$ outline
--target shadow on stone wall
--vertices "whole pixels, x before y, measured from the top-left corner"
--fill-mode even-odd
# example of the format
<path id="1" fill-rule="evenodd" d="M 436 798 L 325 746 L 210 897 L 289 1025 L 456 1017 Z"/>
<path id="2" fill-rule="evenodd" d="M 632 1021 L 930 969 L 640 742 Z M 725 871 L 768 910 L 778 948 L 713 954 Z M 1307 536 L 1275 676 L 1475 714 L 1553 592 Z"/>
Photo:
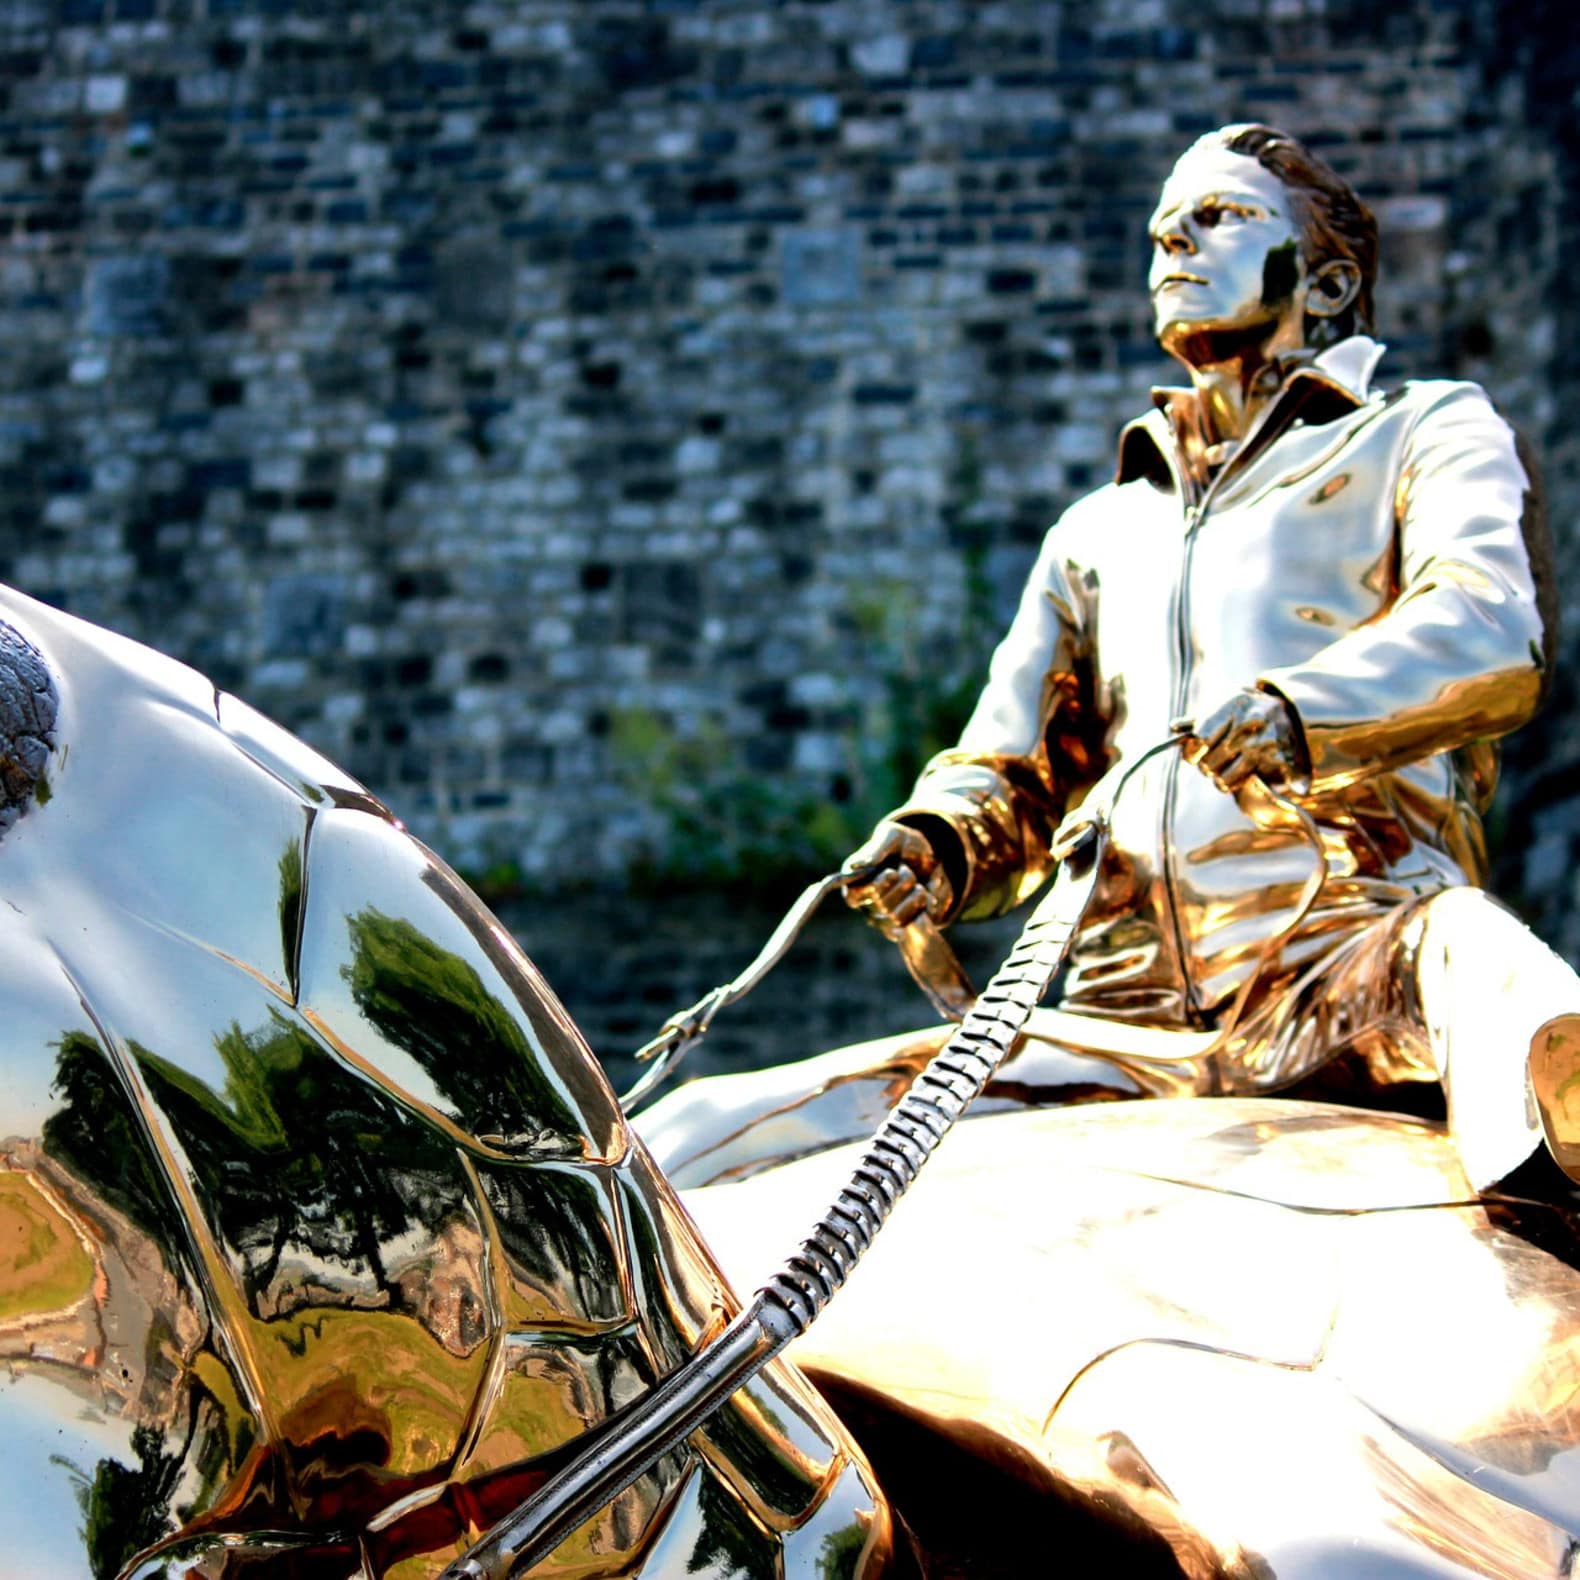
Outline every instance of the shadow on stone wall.
<path id="1" fill-rule="evenodd" d="M 502 918 L 563 1000 L 618 1090 L 629 1088 L 640 1069 L 630 1055 L 658 1031 L 665 1019 L 732 978 L 750 962 L 783 913 L 776 904 L 737 898 L 725 904 L 696 893 L 638 903 L 612 896 L 584 897 L 573 905 L 521 902 L 504 907 Z M 836 900 L 830 900 L 785 959 L 748 997 L 721 1013 L 707 1037 L 683 1062 L 676 1079 L 754 1069 L 934 1023 L 938 1017 L 908 976 L 894 947 Z M 957 930 L 951 936 L 975 982 L 984 984 L 1014 942 L 1024 918 L 1015 916 Z"/>

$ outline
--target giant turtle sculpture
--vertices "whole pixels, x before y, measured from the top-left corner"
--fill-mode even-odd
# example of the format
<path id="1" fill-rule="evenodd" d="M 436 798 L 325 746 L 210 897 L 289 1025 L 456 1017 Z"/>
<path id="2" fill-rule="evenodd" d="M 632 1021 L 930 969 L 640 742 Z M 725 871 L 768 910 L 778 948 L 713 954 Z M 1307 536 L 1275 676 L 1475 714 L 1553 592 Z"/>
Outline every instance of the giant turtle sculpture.
<path id="1" fill-rule="evenodd" d="M 567 1015 L 497 922 L 374 798 L 309 749 L 181 664 L 0 589 L 0 1043 L 6 1070 L 0 1205 L 0 1408 L 9 1473 L 0 1484 L 0 1574 L 118 1580 L 235 1577 L 431 1580 L 634 1399 L 721 1329 L 736 1302 L 708 1244 L 629 1126 Z M 1141 1576 L 1573 1576 L 1580 1551 L 1580 1283 L 1568 1210 L 1471 1193 L 1439 1125 L 1316 1104 L 1222 1099 L 994 1114 L 963 1127 L 827 1318 L 795 1351 L 848 1422 L 779 1361 L 532 1571 L 559 1577 L 995 1577 L 1072 1567 Z M 689 1206 L 743 1279 L 786 1248 L 847 1160 L 834 1150 L 691 1193 Z"/>

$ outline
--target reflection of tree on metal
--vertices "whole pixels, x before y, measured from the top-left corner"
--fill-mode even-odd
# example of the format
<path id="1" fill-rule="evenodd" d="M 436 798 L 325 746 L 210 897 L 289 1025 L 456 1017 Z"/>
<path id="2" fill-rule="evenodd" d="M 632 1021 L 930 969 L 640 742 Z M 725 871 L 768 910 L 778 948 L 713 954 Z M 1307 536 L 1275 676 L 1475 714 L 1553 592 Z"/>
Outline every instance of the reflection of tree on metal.
<path id="1" fill-rule="evenodd" d="M 535 972 L 454 876 L 326 761 L 177 664 L 0 590 L 0 762 L 11 816 L 0 827 L 0 1055 L 5 1067 L 0 1179 L 0 1394 L 7 1474 L 0 1482 L 0 1570 L 27 1575 L 433 1575 L 542 1478 L 557 1454 L 676 1365 L 731 1310 L 728 1291 L 667 1186 L 632 1140 L 584 1045 Z M 544 1573 L 589 1576 L 682 1573 L 728 1551 L 732 1574 L 815 1566 L 834 1544 L 840 1578 L 876 1573 L 888 1554 L 887 1513 L 854 1446 L 797 1374 L 779 1366 L 566 1542 Z"/>
<path id="2" fill-rule="evenodd" d="M 1108 806 L 1116 780 L 1181 717 L 1198 721 L 1185 753 L 1146 764 L 1114 806 L 1110 848 L 1059 995 L 988 1093 L 1003 1103 L 1063 1102 L 1089 1096 L 1267 1093 L 1342 1072 L 1367 1086 L 1442 1085 L 1457 1146 L 1478 1187 L 1506 1178 L 1548 1139 L 1560 1162 L 1580 1166 L 1580 1132 L 1555 1094 L 1580 1068 L 1580 979 L 1476 887 L 1487 869 L 1481 822 L 1497 777 L 1497 739 L 1529 718 L 1547 686 L 1555 606 L 1534 486 L 1511 433 L 1475 385 L 1427 381 L 1384 393 L 1372 384 L 1381 349 L 1368 336 L 1378 237 L 1372 216 L 1343 180 L 1293 140 L 1263 127 L 1231 127 L 1200 140 L 1176 164 L 1153 215 L 1151 289 L 1159 340 L 1191 377 L 1122 435 L 1117 481 L 1075 504 L 1050 532 L 962 741 L 926 767 L 911 797 L 851 860 L 885 869 L 852 895 L 890 933 L 1008 910 L 1045 882 L 1059 820 L 1085 802 Z M 799 1076 L 787 1071 L 679 1093 L 643 1123 L 661 1159 L 690 1181 L 738 1174 L 789 1152 L 861 1134 L 927 1038 L 835 1054 Z M 1320 896 L 1305 909 L 1314 852 L 1295 821 L 1268 816 L 1262 784 L 1280 788 L 1321 832 Z"/>

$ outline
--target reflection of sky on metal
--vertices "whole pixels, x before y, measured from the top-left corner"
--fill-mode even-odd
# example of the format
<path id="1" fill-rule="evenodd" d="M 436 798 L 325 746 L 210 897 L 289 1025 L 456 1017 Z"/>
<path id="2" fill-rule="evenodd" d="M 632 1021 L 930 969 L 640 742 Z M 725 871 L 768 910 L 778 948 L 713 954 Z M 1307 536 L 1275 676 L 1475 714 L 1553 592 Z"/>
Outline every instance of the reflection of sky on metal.
<path id="1" fill-rule="evenodd" d="M 0 1552 L 10 1573 L 39 1577 L 60 1573 L 60 1532 L 76 1531 L 84 1518 L 78 1495 L 102 1462 L 116 1462 L 124 1453 L 124 1431 L 119 1422 L 89 1407 L 62 1412 L 58 1384 L 46 1375 L 15 1368 L 0 1383 L 0 1407 L 5 1413 L 6 1457 L 21 1473 L 25 1467 L 35 1467 L 17 1490 L 26 1496 L 0 1497 Z M 38 1474 L 38 1468 L 58 1464 L 59 1474 Z"/>

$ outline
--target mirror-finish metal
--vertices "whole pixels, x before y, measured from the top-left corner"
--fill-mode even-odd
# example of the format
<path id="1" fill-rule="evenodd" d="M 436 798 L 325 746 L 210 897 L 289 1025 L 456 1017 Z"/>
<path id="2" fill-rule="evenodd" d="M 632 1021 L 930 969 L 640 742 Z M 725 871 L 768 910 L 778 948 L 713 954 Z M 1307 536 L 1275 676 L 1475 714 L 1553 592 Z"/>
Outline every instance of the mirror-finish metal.
<path id="1" fill-rule="evenodd" d="M 1361 198 L 1299 143 L 1268 127 L 1208 133 L 1178 159 L 1149 224 L 1155 332 L 1189 378 L 1123 432 L 1115 481 L 1073 504 L 1048 533 L 970 721 L 857 855 L 885 853 L 886 871 L 849 895 L 893 936 L 924 901 L 935 922 L 1001 913 L 1035 893 L 1055 867 L 1054 832 L 1074 807 L 1114 802 L 1112 786 L 1177 719 L 1201 722 L 1184 755 L 1147 764 L 1115 806 L 1105 868 L 1061 986 L 1062 1054 L 1022 1062 L 1023 1086 L 1061 1102 L 1060 1085 L 1170 1095 L 1285 1091 L 1340 1054 L 1368 1059 L 1376 1078 L 1443 1082 L 1464 1158 L 1478 1186 L 1503 1178 L 1548 1137 L 1556 1157 L 1580 1160 L 1560 1095 L 1580 1072 L 1580 981 L 1527 934 L 1446 898 L 1486 879 L 1482 821 L 1497 778 L 1498 739 L 1530 719 L 1550 681 L 1556 602 L 1539 496 L 1512 433 L 1476 385 L 1456 381 L 1374 382 L 1383 348 L 1369 337 L 1377 226 Z M 745 1163 L 742 1129 L 782 1105 L 777 1084 L 758 1101 L 734 1088 L 728 1118 L 685 1135 L 679 1103 L 646 1121 L 666 1157 L 691 1160 L 732 1133 L 732 1167 Z M 1298 818 L 1280 825 L 1260 815 L 1258 783 L 1285 791 Z M 937 984 L 946 993 L 957 976 L 935 948 Z M 1299 819 L 1321 832 L 1316 871 Z M 1118 1073 L 1091 1078 L 1088 1055 L 1115 1063 Z M 903 946 L 915 970 L 923 936 Z"/>
<path id="2" fill-rule="evenodd" d="M 959 1128 L 823 1319 L 789 1353 L 815 1377 L 862 1389 L 914 1424 L 919 1444 L 935 1433 L 985 1456 L 1032 1468 L 1052 1493 L 1137 1518 L 1164 1535 L 1185 1575 L 1279 1580 L 1340 1573 L 1504 1577 L 1566 1574 L 1580 1507 L 1580 1273 L 1516 1233 L 1502 1201 L 1478 1202 L 1444 1128 L 1402 1118 L 1275 1099 L 1220 1099 L 1002 1113 Z M 735 1280 L 749 1285 L 769 1271 L 776 1246 L 847 1171 L 855 1149 L 839 1149 L 737 1183 L 689 1192 L 685 1200 Z M 981 1342 L 961 1342 L 967 1302 L 993 1314 Z M 1551 1208 L 1524 1208 L 1571 1237 L 1577 1222 Z"/>
<path id="3" fill-rule="evenodd" d="M 1575 1012 L 1580 993 L 1572 967 L 1538 941 L 1510 911 L 1478 889 L 1460 886 L 1407 907 L 1367 929 L 1331 962 L 1313 970 L 1278 997 L 1254 991 L 1239 1025 L 1203 1032 L 1100 1017 L 1058 1005 L 1034 1009 L 1015 1053 L 1000 1068 L 973 1113 L 1144 1096 L 1180 1097 L 1216 1095 L 1219 1061 L 1226 1055 L 1263 1069 L 1270 1089 L 1291 1086 L 1333 1061 L 1356 1072 L 1369 1101 L 1399 1104 L 1398 1090 L 1440 1080 L 1461 1159 L 1478 1186 L 1507 1176 L 1546 1136 L 1558 1163 L 1574 1169 L 1580 1159 L 1580 1022 Z M 637 1123 L 665 1173 L 685 1188 L 736 1179 L 869 1133 L 948 1036 L 948 1026 L 927 1028 L 838 1050 L 793 1065 L 693 1082 L 655 1104 Z"/>
<path id="4" fill-rule="evenodd" d="M 1323 831 L 1324 888 L 1270 963 L 1262 946 L 1284 931 L 1313 857 L 1295 830 L 1269 827 L 1246 801 L 1174 757 L 1148 765 L 1116 807 L 1105 877 L 1073 953 L 1061 1007 L 1093 1017 L 1186 1032 L 1211 1029 L 1252 973 L 1258 981 L 1243 1029 L 1193 1074 L 1195 1091 L 1254 1092 L 1285 1088 L 1354 1040 L 1356 954 L 1407 963 L 1398 938 L 1438 893 L 1485 878 L 1480 816 L 1496 770 L 1492 738 L 1524 723 L 1541 696 L 1544 629 L 1527 541 L 1530 485 L 1510 432 L 1473 385 L 1419 384 L 1380 394 L 1369 383 L 1378 348 L 1357 336 L 1292 367 L 1255 433 L 1203 489 L 1182 454 L 1177 392 L 1126 435 L 1119 482 L 1076 504 L 1050 534 L 962 742 L 927 769 L 900 815 L 947 819 L 973 861 L 962 901 L 966 915 L 1000 909 L 1043 881 L 1050 832 L 1065 805 L 1093 796 L 1181 712 L 1201 714 L 1241 687 L 1261 684 L 1294 706 L 1311 758 L 1297 801 Z M 1522 1119 L 1515 1134 L 1473 1139 L 1481 1184 L 1519 1163 L 1540 1138 Z M 1523 1107 L 1523 1056 L 1551 1008 L 1527 1026 L 1509 1025 L 1512 1103 Z M 1421 975 L 1397 988 L 1396 1000 L 1423 1001 L 1411 1025 L 1421 1043 L 1440 1021 Z M 1501 937 L 1478 981 L 1493 995 L 1512 945 Z M 1426 1078 L 1458 1073 L 1440 1045 L 1417 1060 Z M 1565 1007 L 1580 1012 L 1580 982 Z"/>
<path id="5" fill-rule="evenodd" d="M 1093 888 L 1103 847 L 1102 818 L 1089 815 L 1065 840 L 1059 875 L 986 990 L 863 1149 L 846 1180 L 792 1253 L 719 1337 L 703 1347 L 624 1417 L 618 1435 L 594 1439 L 450 1570 L 440 1580 L 512 1580 L 555 1549 L 565 1534 L 624 1490 L 740 1390 L 816 1320 L 841 1289 L 929 1160 L 1010 1050 L 1030 1011 L 1058 973 Z"/>
<path id="6" fill-rule="evenodd" d="M 47 740 L 0 836 L 0 1049 L 6 1069 L 0 1137 L 1 1538 L 18 1572 L 67 1576 L 241 1575 L 278 1562 L 300 1577 L 432 1577 L 543 1477 L 542 1464 L 670 1371 L 735 1312 L 735 1299 L 668 1186 L 633 1139 L 574 1025 L 496 921 L 366 793 L 293 739 L 181 666 L 1 589 L 0 624 L 48 667 L 58 705 Z M 840 1576 L 876 1576 L 889 1556 L 888 1512 L 857 1449 L 803 1379 L 780 1364 L 576 1533 L 536 1572 L 557 1577 L 652 1575 L 655 1544 L 738 1553 L 745 1572 L 775 1577 L 814 1565 L 832 1540 Z"/>

